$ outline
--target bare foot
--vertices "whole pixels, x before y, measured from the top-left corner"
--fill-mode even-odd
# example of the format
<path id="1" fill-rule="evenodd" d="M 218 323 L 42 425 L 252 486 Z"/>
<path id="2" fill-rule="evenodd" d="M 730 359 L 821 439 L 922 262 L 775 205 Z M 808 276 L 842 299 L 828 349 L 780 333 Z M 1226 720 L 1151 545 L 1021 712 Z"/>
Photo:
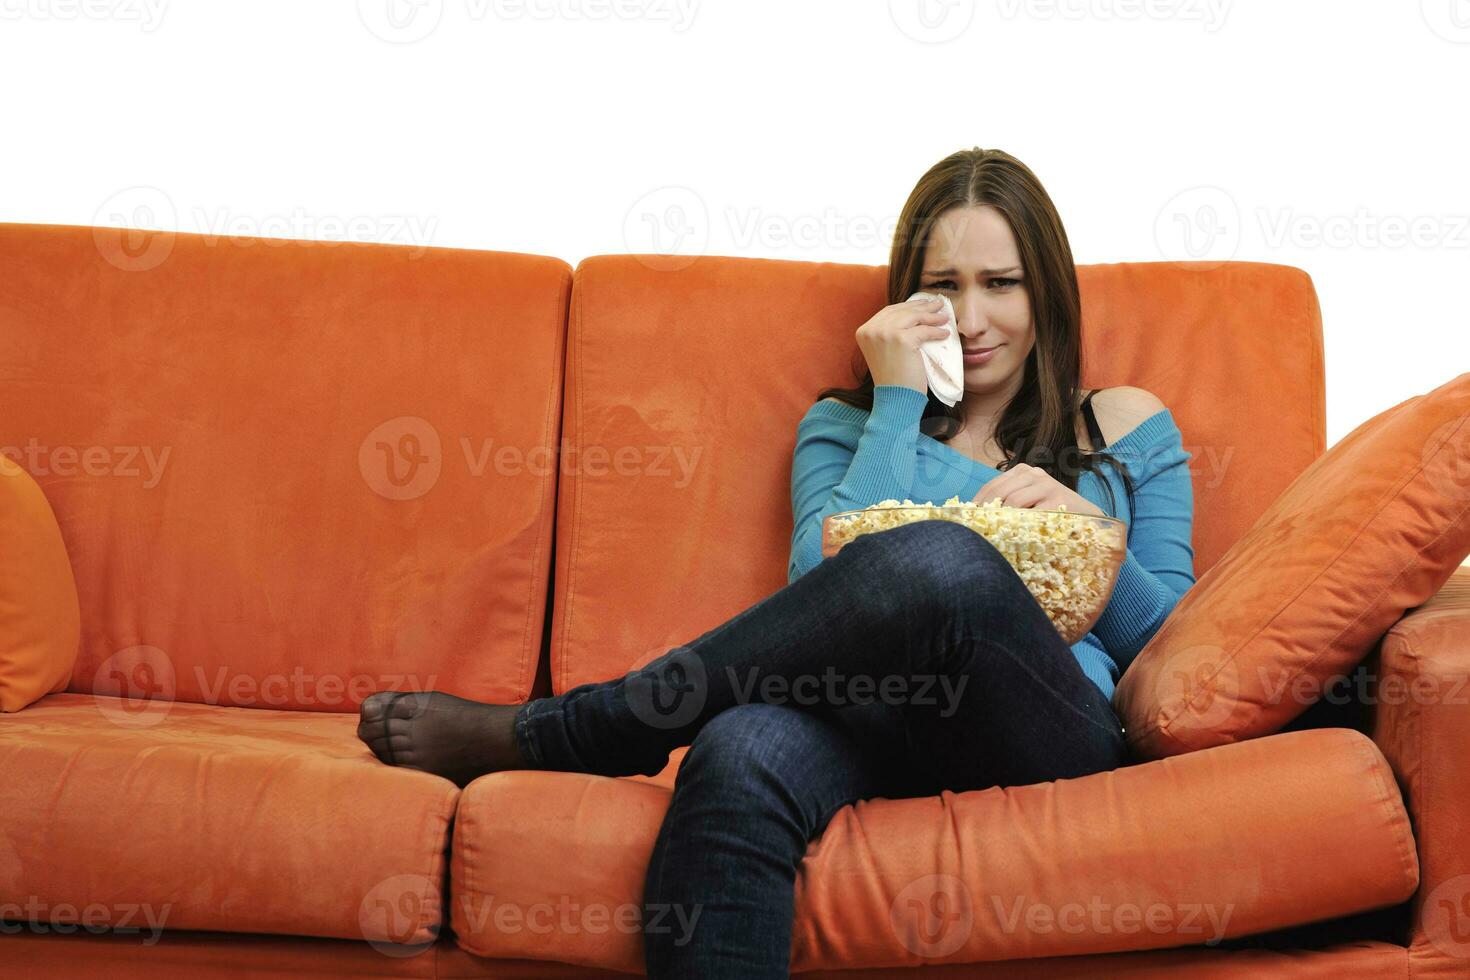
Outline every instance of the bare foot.
<path id="1" fill-rule="evenodd" d="M 472 701 L 441 692 L 388 692 L 373 693 L 362 702 L 357 734 L 383 763 L 441 775 L 462 787 L 482 775 L 500 770 L 536 768 L 521 756 L 514 734 L 514 716 L 520 704 L 497 705 Z"/>

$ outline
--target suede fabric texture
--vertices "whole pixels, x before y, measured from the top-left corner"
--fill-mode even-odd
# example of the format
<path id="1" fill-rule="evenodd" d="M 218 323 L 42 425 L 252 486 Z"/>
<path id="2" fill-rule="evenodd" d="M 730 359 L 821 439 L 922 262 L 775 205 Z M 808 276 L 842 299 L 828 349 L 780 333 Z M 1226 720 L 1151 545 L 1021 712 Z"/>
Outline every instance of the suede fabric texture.
<path id="1" fill-rule="evenodd" d="M 572 269 L 560 259 L 508 252 L 126 232 L 122 230 L 0 224 L 0 264 L 7 270 L 0 325 L 6 355 L 0 392 L 0 446 L 17 447 L 65 527 L 80 600 L 82 635 L 71 691 L 239 706 L 351 712 L 374 690 L 439 688 L 480 700 L 517 701 L 530 694 L 542 645 L 551 551 L 562 358 Z"/>
<path id="2" fill-rule="evenodd" d="M 75 580 L 58 521 L 40 486 L 21 465 L 0 452 L 0 712 L 17 712 L 49 693 L 64 690 L 71 677 L 79 648 L 80 614 Z"/>
<path id="3" fill-rule="evenodd" d="M 1469 372 L 1368 419 L 1304 471 L 1218 563 L 1191 588 L 1124 675 L 1114 698 L 1135 755 L 1154 759 L 1274 733 L 1327 693 L 1330 685 L 1361 662 L 1402 615 L 1434 596 L 1470 553 L 1470 381 Z"/>
<path id="4" fill-rule="evenodd" d="M 250 709 L 62 693 L 5 720 L 0 745 L 0 905 L 24 910 L 30 901 L 48 921 L 61 908 L 106 905 L 113 925 L 147 928 L 147 921 L 122 922 L 125 906 L 151 910 L 166 929 L 335 937 L 388 945 L 432 942 L 445 916 L 442 895 L 451 822 L 460 790 L 439 776 L 380 764 L 355 736 L 356 718 L 341 713 Z"/>
<path id="5" fill-rule="evenodd" d="M 1002 961 L 1188 945 L 1307 922 L 1403 901 L 1417 888 L 1419 873 L 1408 816 L 1381 751 L 1361 732 L 1324 728 L 1076 778 L 920 798 L 863 800 L 842 808 L 802 860 L 797 880 L 791 971 Z M 492 774 L 469 785 L 459 799 L 451 866 L 452 924 L 460 946 L 482 957 L 549 958 L 612 971 L 637 972 L 642 962 L 642 934 L 618 926 L 620 911 L 639 905 L 647 862 L 672 793 L 656 782 L 573 773 L 523 771 Z M 555 909 L 564 895 L 587 896 L 607 927 L 570 930 L 507 928 L 503 910 Z M 1218 920 L 1185 921 L 1182 912 L 1147 928 L 1100 931 L 1074 921 L 1089 901 L 1098 908 L 1214 909 Z M 955 921 L 915 928 L 909 903 L 948 911 Z M 1026 928 L 1012 919 L 1039 908 L 1059 915 L 1055 928 Z M 555 825 L 535 816 L 557 813 Z"/>
<path id="6" fill-rule="evenodd" d="M 798 424 L 824 387 L 854 385 L 862 370 L 853 333 L 885 302 L 887 267 L 713 257 L 669 269 L 649 256 L 588 257 L 576 269 L 569 329 L 563 446 L 573 463 L 560 476 L 551 651 L 553 691 L 621 675 L 724 621 L 786 584 L 792 530 L 791 467 Z M 1202 575 L 1325 448 L 1325 418 L 1320 311 L 1311 281 L 1301 269 L 1262 263 L 1117 263 L 1077 267 L 1083 307 L 1083 387 L 1137 386 L 1152 391 L 1168 406 L 1192 460 L 1195 575 Z"/>
<path id="7" fill-rule="evenodd" d="M 789 460 L 796 424 L 823 386 L 852 382 L 853 331 L 883 301 L 883 267 L 709 257 L 591 256 L 572 274 L 559 259 L 502 253 L 0 225 L 7 274 L 0 304 L 0 445 L 45 450 L 34 474 L 65 535 L 85 630 L 71 687 L 0 721 L 0 913 L 5 967 L 19 975 L 569 977 L 639 969 L 638 936 L 624 927 L 684 749 L 658 775 L 617 778 L 533 771 L 490 773 L 461 793 L 447 780 L 381 765 L 352 734 L 360 674 L 383 686 L 432 686 L 495 702 L 617 675 L 718 623 L 787 582 Z M 1340 729 L 1280 733 L 1078 779 L 917 799 L 863 801 L 839 812 L 798 869 L 796 961 L 813 977 L 1232 977 L 1461 976 L 1467 947 L 1451 909 L 1469 878 L 1464 708 L 1418 701 L 1380 705 L 1371 735 Z M 1291 267 L 1233 262 L 1082 266 L 1084 386 L 1140 385 L 1164 399 L 1194 457 L 1196 573 L 1205 575 L 1325 448 L 1321 326 L 1310 278 Z M 1463 589 L 1403 616 L 1382 644 L 1384 676 L 1452 684 L 1466 675 L 1470 611 Z M 1206 903 L 1233 903 L 1227 934 L 1325 915 L 1326 930 L 1282 950 L 1211 946 Z M 163 937 L 76 930 L 76 913 L 101 907 L 104 925 L 143 906 L 169 916 Z M 1353 913 L 1414 897 L 1401 943 L 1370 935 Z"/>

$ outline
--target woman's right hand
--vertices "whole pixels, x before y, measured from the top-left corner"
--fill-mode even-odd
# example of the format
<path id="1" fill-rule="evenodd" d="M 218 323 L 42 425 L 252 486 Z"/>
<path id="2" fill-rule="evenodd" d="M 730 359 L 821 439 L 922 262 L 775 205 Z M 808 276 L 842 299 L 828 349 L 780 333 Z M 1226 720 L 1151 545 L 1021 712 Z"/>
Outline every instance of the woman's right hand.
<path id="1" fill-rule="evenodd" d="M 927 377 L 918 348 L 924 343 L 945 338 L 953 328 L 940 300 L 936 298 L 911 300 L 884 307 L 856 331 L 856 340 L 872 375 L 874 385 L 902 385 L 928 395 Z"/>

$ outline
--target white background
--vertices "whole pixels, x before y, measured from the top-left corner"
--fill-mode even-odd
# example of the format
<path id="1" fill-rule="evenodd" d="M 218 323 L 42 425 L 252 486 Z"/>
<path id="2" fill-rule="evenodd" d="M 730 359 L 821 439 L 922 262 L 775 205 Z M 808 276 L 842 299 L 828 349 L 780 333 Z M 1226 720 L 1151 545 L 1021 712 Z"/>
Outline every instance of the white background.
<path id="1" fill-rule="evenodd" d="M 1470 133 L 1470 0 L 1306 0 L 888 0 L 808 2 L 737 0 L 0 0 L 0 74 L 6 147 L 0 157 L 0 220 L 155 227 L 192 232 L 360 240 L 542 252 L 571 261 L 599 252 L 676 251 L 883 264 L 899 206 L 925 168 L 962 146 L 1001 147 L 1028 163 L 1057 202 L 1079 262 L 1231 257 L 1299 265 L 1315 279 L 1326 328 L 1329 445 L 1374 413 L 1438 385 L 1470 367 Z"/>

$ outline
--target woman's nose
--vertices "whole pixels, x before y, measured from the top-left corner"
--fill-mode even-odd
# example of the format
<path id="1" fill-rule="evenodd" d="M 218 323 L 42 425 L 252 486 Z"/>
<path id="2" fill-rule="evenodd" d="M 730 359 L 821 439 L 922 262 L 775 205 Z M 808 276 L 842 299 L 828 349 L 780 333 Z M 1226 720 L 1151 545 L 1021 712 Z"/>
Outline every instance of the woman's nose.
<path id="1" fill-rule="evenodd" d="M 954 307 L 956 322 L 956 328 L 962 335 L 971 336 L 980 333 L 984 327 L 983 318 L 975 308 L 968 304 L 955 303 Z"/>

